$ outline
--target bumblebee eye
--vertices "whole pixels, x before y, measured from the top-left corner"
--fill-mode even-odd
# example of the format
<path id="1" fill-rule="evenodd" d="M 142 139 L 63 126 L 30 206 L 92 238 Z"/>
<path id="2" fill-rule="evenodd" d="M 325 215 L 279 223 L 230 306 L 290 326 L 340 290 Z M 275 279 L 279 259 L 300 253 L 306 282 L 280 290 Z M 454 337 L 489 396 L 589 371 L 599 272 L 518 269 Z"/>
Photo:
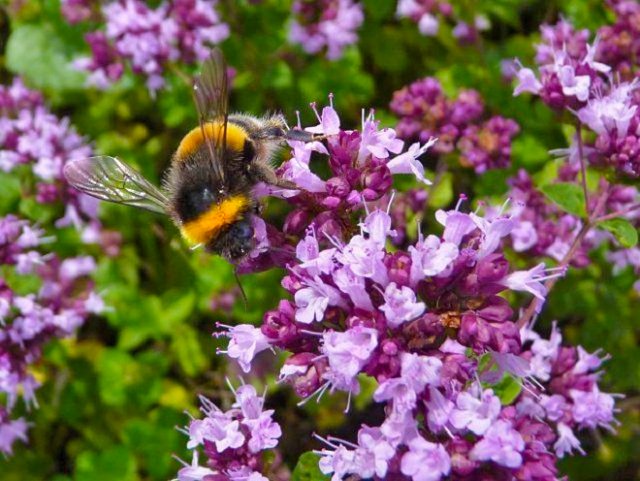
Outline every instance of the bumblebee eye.
<path id="1" fill-rule="evenodd" d="M 279 127 L 271 127 L 267 127 L 261 130 L 258 137 L 265 139 L 283 139 L 285 136 L 285 131 Z"/>

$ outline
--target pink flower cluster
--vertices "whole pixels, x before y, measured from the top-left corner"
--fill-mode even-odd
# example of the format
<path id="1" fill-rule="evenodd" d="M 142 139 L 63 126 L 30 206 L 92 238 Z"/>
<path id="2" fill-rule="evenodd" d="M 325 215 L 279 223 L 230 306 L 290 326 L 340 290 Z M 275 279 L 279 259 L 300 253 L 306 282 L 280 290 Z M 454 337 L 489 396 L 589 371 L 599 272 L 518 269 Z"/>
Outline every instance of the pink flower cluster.
<path id="1" fill-rule="evenodd" d="M 441 22 L 446 20 L 455 22 L 451 32 L 454 37 L 462 44 L 471 44 L 477 41 L 481 31 L 487 30 L 490 26 L 488 19 L 482 15 L 476 16 L 471 23 L 456 19 L 454 13 L 454 9 L 451 2 L 440 0 L 400 0 L 397 6 L 396 15 L 400 18 L 408 18 L 417 24 L 420 33 L 426 36 L 434 36 L 438 34 Z"/>
<path id="2" fill-rule="evenodd" d="M 55 223 L 59 227 L 72 225 L 82 232 L 84 239 L 88 242 L 98 242 L 100 225 L 97 219 L 97 201 L 69 187 L 62 173 L 64 163 L 71 159 L 91 156 L 92 150 L 86 140 L 78 134 L 67 118 L 59 118 L 47 109 L 40 94 L 27 88 L 19 78 L 15 78 L 10 86 L 0 86 L 0 171 L 11 172 L 23 165 L 28 166 L 35 181 L 34 199 L 43 204 L 57 204 L 64 203 L 66 211 L 64 216 Z"/>
<path id="3" fill-rule="evenodd" d="M 98 2 L 94 0 L 61 0 L 61 11 L 64 17 L 70 24 L 74 24 L 89 20 L 95 13 L 99 6 Z"/>
<path id="4" fill-rule="evenodd" d="M 306 53 L 315 54 L 326 48 L 326 55 L 329 60 L 335 60 L 342 57 L 344 48 L 357 42 L 358 37 L 356 31 L 361 25 L 364 19 L 362 6 L 359 2 L 352 0 L 324 0 L 312 2 L 297 0 L 293 2 L 292 11 L 293 18 L 290 25 L 289 36 L 290 42 L 301 45 Z"/>
<path id="5" fill-rule="evenodd" d="M 592 45 L 587 43 L 589 34 L 586 30 L 576 32 L 569 23 L 563 20 L 554 26 L 542 26 L 543 43 L 539 45 L 536 60 L 539 66 L 539 75 L 529 68 L 521 68 L 517 73 L 518 82 L 514 94 L 529 92 L 539 95 L 545 103 L 555 109 L 567 109 L 576 116 L 579 122 L 595 133 L 595 142 L 586 144 L 585 155 L 593 165 L 612 168 L 622 175 L 637 178 L 640 174 L 640 114 L 638 110 L 640 99 L 636 92 L 638 85 L 637 79 L 622 82 L 620 78 L 629 77 L 629 56 L 625 57 L 627 63 L 620 62 L 615 45 L 616 39 L 624 39 L 628 45 L 634 37 L 632 31 L 624 31 L 624 26 L 634 18 L 640 16 L 640 9 L 636 2 L 619 2 L 616 7 L 618 14 L 624 12 L 625 20 L 620 20 L 616 26 L 601 29 L 607 43 L 603 44 L 598 36 Z"/>
<path id="6" fill-rule="evenodd" d="M 398 2 L 396 14 L 399 18 L 408 18 L 417 23 L 420 33 L 426 36 L 435 36 L 438 32 L 441 18 L 447 18 L 453 16 L 453 8 L 451 4 L 445 1 L 439 0 L 401 0 Z"/>
<path id="7" fill-rule="evenodd" d="M 268 268 L 276 265 L 283 266 L 294 258 L 295 246 L 285 240 L 288 236 L 302 237 L 310 224 L 315 226 L 319 236 L 331 235 L 342 239 L 345 226 L 351 225 L 353 214 L 361 210 L 363 201 L 379 203 L 388 198 L 395 174 L 410 174 L 427 185 L 431 182 L 425 178 L 425 170 L 420 158 L 433 146 L 433 139 L 423 144 L 417 142 L 409 146 L 404 153 L 404 142 L 396 137 L 396 132 L 391 128 L 380 129 L 372 114 L 362 118 L 362 131 L 341 130 L 339 116 L 330 104 L 318 113 L 314 103 L 313 108 L 320 124 L 305 130 L 328 136 L 326 142 L 290 142 L 292 149 L 292 158 L 283 164 L 278 171 L 282 177 L 298 185 L 302 190 L 291 191 L 275 190 L 261 186 L 256 190 L 256 195 L 273 195 L 286 198 L 293 208 L 285 220 L 282 232 L 267 224 L 260 218 L 256 216 L 254 228 L 257 233 L 257 245 L 249 260 L 239 266 L 241 272 L 248 272 Z M 310 170 L 311 154 L 327 159 L 330 169 L 330 176 L 326 181 Z"/>
<path id="8" fill-rule="evenodd" d="M 117 0 L 103 5 L 102 10 L 107 30 L 91 32 L 85 37 L 92 50 L 91 57 L 78 59 L 75 63 L 78 68 L 90 72 L 89 83 L 100 88 L 106 88 L 123 75 L 125 63 L 129 65 L 133 73 L 145 77 L 147 86 L 150 92 L 155 92 L 163 87 L 165 83 L 163 75 L 168 63 L 181 61 L 188 64 L 204 60 L 208 55 L 210 46 L 219 43 L 229 36 L 229 28 L 221 20 L 215 9 L 216 0 L 176 0 L 169 2 L 162 2 L 156 9 L 139 0 Z M 71 12 L 75 18 L 82 15 L 67 5 L 66 14 L 68 18 Z M 85 8 L 84 4 L 76 8 Z"/>
<path id="9" fill-rule="evenodd" d="M 29 368 L 40 360 L 43 346 L 54 338 L 71 336 L 89 315 L 102 312 L 105 307 L 100 297 L 94 292 L 88 276 L 96 267 L 92 257 L 79 257 L 62 259 L 52 253 L 42 254 L 39 247 L 54 240 L 44 236 L 44 231 L 25 221 L 9 215 L 0 219 L 0 264 L 8 275 L 0 281 L 0 391 L 5 396 L 6 405 L 0 407 L 0 451 L 10 455 L 15 439 L 26 441 L 26 422 L 21 418 L 13 421 L 9 418 L 20 397 L 27 406 L 36 404 L 35 391 L 39 385 Z M 41 283 L 37 293 L 25 294 L 14 287 L 21 277 L 34 274 L 40 278 Z"/>
<path id="10" fill-rule="evenodd" d="M 490 217 L 459 210 L 438 211 L 435 218 L 444 228 L 442 235 L 419 235 L 418 241 L 399 251 L 387 247 L 396 235 L 388 206 L 378 201 L 388 194 L 392 182 L 377 183 L 370 208 L 361 182 L 370 163 L 384 165 L 393 174 L 394 160 L 405 155 L 401 172 L 418 171 L 415 154 L 398 154 L 404 146 L 395 143 L 395 131 L 377 131 L 372 119 L 365 120 L 362 132 L 346 132 L 339 128 L 339 119 L 332 107 L 324 107 L 319 126 L 309 130 L 327 135 L 327 144 L 293 144 L 294 155 L 282 172 L 310 192 L 295 192 L 286 197 L 295 209 L 294 218 L 305 218 L 298 229 L 288 231 L 288 238 L 298 237 L 294 257 L 282 262 L 288 271 L 281 284 L 292 296 L 265 314 L 262 325 L 222 326 L 230 340 L 226 353 L 248 373 L 255 356 L 273 347 L 291 353 L 280 370 L 279 381 L 290 384 L 303 401 L 338 391 L 346 393 L 348 411 L 351 397 L 360 393 L 360 376 L 370 376 L 378 385 L 372 398 L 385 406 L 385 421 L 379 426 L 361 426 L 355 441 L 324 437 L 319 468 L 335 480 L 349 476 L 436 481 L 442 479 L 507 479 L 556 480 L 556 459 L 580 447 L 573 430 L 599 426 L 608 428 L 614 424 L 613 396 L 599 392 L 596 381 L 601 360 L 581 349 L 561 348 L 557 331 L 549 342 L 527 330 L 519 332 L 511 305 L 499 293 L 523 290 L 543 302 L 547 294 L 543 281 L 563 275 L 564 268 L 547 270 L 542 263 L 529 270 L 513 271 L 500 246 L 518 224 L 513 218 L 499 213 Z M 326 155 L 332 173 L 355 181 L 339 191 L 329 188 L 331 180 L 325 181 L 309 170 L 308 155 L 311 150 Z M 532 400 L 548 399 L 549 410 L 541 414 L 528 409 Z M 506 398 L 504 383 L 520 385 L 520 393 Z M 553 408 L 562 399 L 562 417 Z M 598 415 L 587 420 L 586 410 Z M 275 237 L 265 232 L 266 243 Z M 589 399 L 589 408 L 580 404 Z"/>
<path id="11" fill-rule="evenodd" d="M 397 129 L 399 137 L 409 140 L 418 139 L 422 141 L 435 136 L 438 140 L 432 152 L 443 155 L 451 153 L 457 148 L 460 152 L 460 164 L 471 167 L 478 173 L 491 169 L 509 167 L 511 157 L 511 143 L 513 138 L 519 131 L 519 126 L 512 120 L 496 115 L 483 122 L 484 105 L 480 94 L 474 90 L 462 90 L 456 99 L 447 99 L 439 82 L 431 77 L 427 77 L 395 92 L 390 107 L 399 118 Z"/>
<path id="12" fill-rule="evenodd" d="M 205 397 L 200 398 L 204 419 L 194 419 L 182 430 L 189 438 L 187 447 L 193 451 L 193 460 L 191 465 L 186 464 L 178 473 L 178 481 L 216 480 L 237 481 L 267 481 L 267 467 L 274 468 L 273 463 L 265 463 L 262 458 L 263 451 L 275 448 L 282 433 L 280 427 L 272 418 L 274 410 L 264 410 L 264 397 L 258 396 L 254 387 L 244 384 L 235 389 L 230 385 L 236 400 L 229 410 L 223 411 Z M 201 446 L 207 458 L 207 468 L 198 464 L 198 450 Z"/>
<path id="13" fill-rule="evenodd" d="M 637 60 L 640 55 L 640 5 L 634 0 L 608 0 L 608 4 L 615 14 L 615 23 L 611 25 L 605 25 L 598 30 L 599 43 L 598 48 L 598 55 L 600 60 L 608 65 L 624 79 L 629 80 L 638 76 L 637 69 Z"/>

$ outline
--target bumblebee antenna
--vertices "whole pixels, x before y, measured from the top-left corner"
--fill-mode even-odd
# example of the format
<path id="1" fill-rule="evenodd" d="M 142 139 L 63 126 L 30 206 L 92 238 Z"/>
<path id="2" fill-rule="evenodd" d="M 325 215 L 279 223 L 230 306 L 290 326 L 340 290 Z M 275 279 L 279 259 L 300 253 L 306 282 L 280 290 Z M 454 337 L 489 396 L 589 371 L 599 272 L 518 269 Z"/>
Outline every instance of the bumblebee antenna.
<path id="1" fill-rule="evenodd" d="M 244 289 L 240 280 L 237 268 L 237 266 L 235 266 L 233 272 L 234 272 L 234 276 L 239 289 L 245 305 L 245 310 L 247 310 L 248 306 L 248 300 Z"/>

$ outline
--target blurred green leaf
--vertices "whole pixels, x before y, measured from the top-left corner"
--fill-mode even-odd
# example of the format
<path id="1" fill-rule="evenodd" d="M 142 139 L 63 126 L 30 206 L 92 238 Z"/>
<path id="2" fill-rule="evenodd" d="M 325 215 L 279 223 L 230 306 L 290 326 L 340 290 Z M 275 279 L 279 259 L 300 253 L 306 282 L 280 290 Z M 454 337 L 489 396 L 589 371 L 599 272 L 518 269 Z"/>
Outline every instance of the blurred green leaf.
<path id="1" fill-rule="evenodd" d="M 502 405 L 508 405 L 512 404 L 522 391 L 522 381 L 514 377 L 507 373 L 503 377 L 498 383 L 492 386 L 493 391 L 500 400 Z"/>
<path id="2" fill-rule="evenodd" d="M 168 409 L 161 409 L 151 413 L 148 419 L 130 419 L 124 427 L 124 442 L 132 452 L 140 455 L 144 469 L 148 472 L 151 478 L 159 481 L 173 478 L 180 466 L 168 453 L 176 453 L 185 451 L 187 438 L 174 427 L 185 423 L 186 416 L 181 412 Z"/>
<path id="3" fill-rule="evenodd" d="M 190 327 L 185 325 L 177 326 L 173 339 L 172 349 L 182 370 L 189 376 L 194 376 L 202 372 L 207 364 L 207 359 L 202 350 L 196 331 Z"/>
<path id="4" fill-rule="evenodd" d="M 133 481 L 137 479 L 135 460 L 129 448 L 125 446 L 115 446 L 99 452 L 86 451 L 81 453 L 76 460 L 75 473 L 74 481 Z"/>
<path id="5" fill-rule="evenodd" d="M 541 186 L 540 189 L 549 199 L 560 207 L 564 211 L 579 217 L 585 217 L 586 213 L 585 208 L 583 189 L 579 185 L 572 183 L 555 183 Z"/>
<path id="6" fill-rule="evenodd" d="M 113 349 L 107 349 L 101 355 L 97 366 L 99 375 L 100 397 L 105 404 L 115 406 L 121 406 L 125 404 L 126 398 L 126 387 L 132 373 L 133 365 L 133 359 L 125 352 Z"/>
<path id="7" fill-rule="evenodd" d="M 428 200 L 430 207 L 437 209 L 446 207 L 452 202 L 454 197 L 453 186 L 453 175 L 449 172 L 445 172 L 441 177 L 439 182 L 435 185 L 430 193 Z"/>
<path id="8" fill-rule="evenodd" d="M 535 137 L 530 135 L 521 135 L 514 140 L 512 144 L 512 158 L 515 159 L 524 166 L 529 168 L 538 166 L 543 164 L 549 159 L 548 148 Z"/>
<path id="9" fill-rule="evenodd" d="M 318 466 L 319 456 L 311 452 L 307 452 L 301 455 L 295 468 L 292 474 L 291 481 L 321 481 L 330 479 L 331 478 L 321 472 Z"/>
<path id="10" fill-rule="evenodd" d="M 80 89 L 84 83 L 84 74 L 72 68 L 70 59 L 64 44 L 51 26 L 44 24 L 28 24 L 17 27 L 9 38 L 6 49 L 6 64 L 11 71 L 26 78 L 30 84 L 39 89 L 49 89 L 55 91 L 64 91 Z"/>
<path id="11" fill-rule="evenodd" d="M 637 230 L 629 220 L 622 218 L 616 218 L 605 221 L 599 222 L 598 226 L 612 233 L 618 241 L 622 247 L 629 248 L 636 246 L 638 242 L 638 234 Z"/>

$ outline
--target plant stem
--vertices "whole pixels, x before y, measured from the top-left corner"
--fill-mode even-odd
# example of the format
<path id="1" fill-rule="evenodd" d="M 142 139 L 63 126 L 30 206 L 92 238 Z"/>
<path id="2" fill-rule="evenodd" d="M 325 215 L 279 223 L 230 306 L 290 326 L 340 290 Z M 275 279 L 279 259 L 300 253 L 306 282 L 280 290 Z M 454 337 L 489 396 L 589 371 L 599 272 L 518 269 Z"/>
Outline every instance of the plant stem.
<path id="1" fill-rule="evenodd" d="M 584 224 L 572 243 L 568 251 L 559 263 L 559 267 L 568 267 L 583 241 L 586 236 L 594 225 L 600 214 L 604 208 L 609 194 L 609 183 L 604 183 L 602 196 L 600 196 L 593 212 L 593 218 L 586 219 Z M 538 299 L 534 298 L 516 323 L 517 327 L 521 328 L 529 323 L 535 314 L 537 306 Z M 546 281 L 544 285 L 546 290 L 547 296 L 560 278 L 554 277 Z"/>
<path id="2" fill-rule="evenodd" d="M 600 222 L 620 217 L 632 211 L 640 209 L 640 203 L 637 203 L 618 211 L 599 217 L 594 220 L 596 222 Z"/>
<path id="3" fill-rule="evenodd" d="M 173 63 L 169 63 L 169 67 L 171 71 L 175 73 L 189 88 L 192 88 L 193 84 L 193 78 L 186 73 L 179 67 Z"/>
<path id="4" fill-rule="evenodd" d="M 576 128 L 576 132 L 578 148 L 578 152 L 581 170 L 581 179 L 584 197 L 585 205 L 585 209 L 587 217 L 590 215 L 589 210 L 589 198 L 587 186 L 586 175 L 586 164 L 583 153 L 582 132 L 582 127 L 580 122 L 578 121 Z"/>

